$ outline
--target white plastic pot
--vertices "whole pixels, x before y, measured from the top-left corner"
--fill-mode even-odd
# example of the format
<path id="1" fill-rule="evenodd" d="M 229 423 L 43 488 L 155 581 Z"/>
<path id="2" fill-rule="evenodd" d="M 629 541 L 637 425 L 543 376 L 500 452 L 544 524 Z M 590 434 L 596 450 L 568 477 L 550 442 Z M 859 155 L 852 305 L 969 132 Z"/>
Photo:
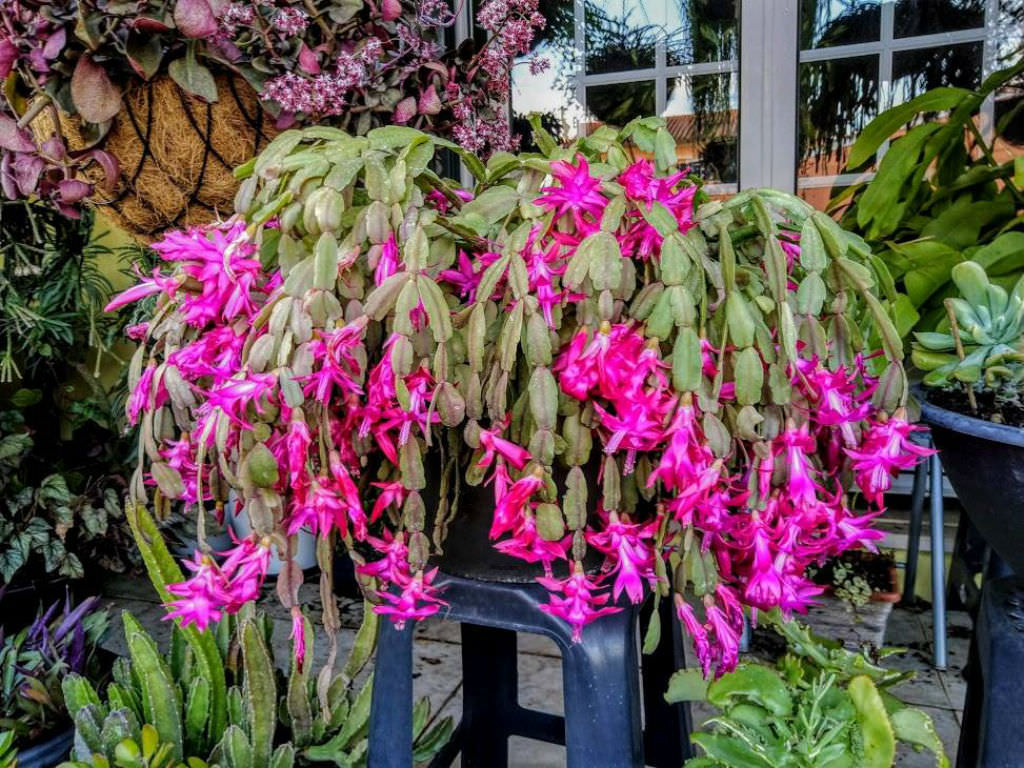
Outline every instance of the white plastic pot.
<path id="1" fill-rule="evenodd" d="M 296 549 L 293 557 L 300 569 L 306 570 L 317 566 L 316 545 L 316 537 L 310 530 L 303 528 L 296 534 Z M 239 539 L 247 537 L 253 532 L 248 515 L 244 512 L 236 514 L 236 497 L 232 491 L 225 506 L 225 520 Z M 283 567 L 283 561 L 278 554 L 275 547 L 272 552 L 267 574 L 273 576 L 279 574 Z"/>

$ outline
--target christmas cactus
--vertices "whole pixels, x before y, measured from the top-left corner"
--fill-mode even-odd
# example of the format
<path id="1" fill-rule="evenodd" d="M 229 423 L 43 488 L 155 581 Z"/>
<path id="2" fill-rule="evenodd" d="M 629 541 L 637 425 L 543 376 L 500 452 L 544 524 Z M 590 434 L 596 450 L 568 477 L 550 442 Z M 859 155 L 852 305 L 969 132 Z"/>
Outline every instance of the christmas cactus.
<path id="1" fill-rule="evenodd" d="M 202 627 L 257 596 L 273 546 L 287 558 L 295 532 L 306 527 L 319 535 L 321 563 L 329 575 L 331 542 L 338 538 L 351 553 L 377 611 L 398 622 L 430 616 L 445 605 L 431 558 L 443 548 L 446 526 L 455 515 L 486 515 L 497 550 L 544 569 L 539 580 L 551 593 L 544 610 L 570 623 L 579 639 L 586 623 L 650 592 L 673 599 L 707 672 L 735 667 L 743 609 L 803 611 L 819 591 L 804 573 L 809 565 L 882 536 L 871 528 L 893 474 L 914 464 L 919 450 L 910 445 L 901 342 L 890 321 L 891 279 L 863 243 L 797 198 L 766 189 L 712 202 L 676 163 L 674 142 L 660 120 L 645 118 L 616 131 L 606 126 L 562 149 L 537 129 L 542 155 L 495 154 L 485 163 L 465 155 L 475 186 L 464 190 L 434 173 L 431 160 L 446 141 L 393 125 L 357 138 L 326 127 L 284 133 L 244 169 L 235 217 L 213 228 L 171 234 L 155 247 L 167 263 L 113 303 L 157 297 L 133 365 L 129 416 L 140 424 L 142 462 L 133 491 L 159 509 L 180 500 L 206 515 L 234 491 L 257 532 L 222 557 L 201 548 L 188 565 L 192 578 L 171 587 L 173 615 Z M 492 491 L 493 507 L 459 505 L 467 485 Z M 299 573 L 280 578 L 278 594 L 294 607 Z M 854 512 L 848 496 L 859 487 L 867 507 Z M 604 567 L 589 568 L 588 552 L 601 553 Z"/>

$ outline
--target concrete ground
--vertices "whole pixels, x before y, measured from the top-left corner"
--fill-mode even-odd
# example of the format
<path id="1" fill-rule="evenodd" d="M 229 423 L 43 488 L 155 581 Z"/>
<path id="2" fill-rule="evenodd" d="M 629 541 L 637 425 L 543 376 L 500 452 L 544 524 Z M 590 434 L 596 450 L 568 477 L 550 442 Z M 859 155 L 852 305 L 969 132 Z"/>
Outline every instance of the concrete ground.
<path id="1" fill-rule="evenodd" d="M 894 691 L 900 698 L 930 713 L 951 759 L 955 758 L 966 688 L 961 673 L 967 659 L 970 623 L 966 613 L 949 613 L 949 670 L 937 671 L 931 665 L 931 612 L 898 605 L 889 622 L 887 645 L 905 647 L 909 652 L 886 662 L 896 667 L 916 671 L 915 678 Z M 416 695 L 430 697 L 435 718 L 450 716 L 457 720 L 461 710 L 461 673 L 458 625 L 435 619 L 425 621 L 417 630 L 414 665 Z M 561 715 L 562 711 L 562 682 L 558 650 L 551 641 L 538 636 L 522 635 L 519 644 L 520 703 L 524 706 Z M 104 584 L 103 592 L 115 613 L 128 609 L 161 640 L 165 640 L 170 626 L 161 620 L 164 612 L 147 580 L 117 578 Z M 565 748 L 514 738 L 510 744 L 510 767 L 515 768 L 559 768 L 565 765 Z M 343 628 L 340 638 L 341 660 L 351 647 L 362 609 L 359 601 L 341 600 Z M 288 618 L 271 593 L 264 601 L 264 608 L 275 620 L 275 639 L 280 660 L 287 658 Z M 935 759 L 908 751 L 899 755 L 896 765 L 908 768 L 932 768 Z M 313 587 L 303 586 L 303 604 L 317 612 L 318 599 Z M 111 650 L 124 653 L 123 642 L 116 624 L 109 643 Z M 322 663 L 327 651 L 321 638 L 314 653 L 318 664 Z M 699 723 L 709 715 L 706 709 L 694 707 L 694 722 Z"/>

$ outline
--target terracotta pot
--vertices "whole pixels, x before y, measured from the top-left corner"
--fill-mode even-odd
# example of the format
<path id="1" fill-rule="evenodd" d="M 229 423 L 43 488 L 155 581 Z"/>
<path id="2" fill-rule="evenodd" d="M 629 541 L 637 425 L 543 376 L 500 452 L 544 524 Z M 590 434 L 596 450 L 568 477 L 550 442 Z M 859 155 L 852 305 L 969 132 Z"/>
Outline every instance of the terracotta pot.
<path id="1" fill-rule="evenodd" d="M 815 633 L 841 642 L 846 646 L 855 649 L 867 644 L 877 648 L 883 646 L 888 620 L 895 605 L 902 598 L 898 590 L 896 569 L 893 565 L 889 570 L 889 590 L 873 592 L 867 604 L 863 606 L 853 607 L 846 601 L 835 596 L 831 588 L 815 600 L 818 604 L 811 607 L 806 616 L 798 616 L 798 620 L 807 624 Z"/>

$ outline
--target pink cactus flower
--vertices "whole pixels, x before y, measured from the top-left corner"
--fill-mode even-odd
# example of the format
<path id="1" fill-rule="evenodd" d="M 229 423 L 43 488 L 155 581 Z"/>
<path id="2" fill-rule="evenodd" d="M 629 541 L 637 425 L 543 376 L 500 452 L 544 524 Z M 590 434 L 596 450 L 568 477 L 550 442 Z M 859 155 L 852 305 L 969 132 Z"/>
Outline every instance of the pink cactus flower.
<path id="1" fill-rule="evenodd" d="M 935 452 L 910 440 L 910 434 L 923 429 L 906 422 L 904 413 L 898 413 L 889 419 L 882 413 L 869 427 L 859 450 L 846 449 L 846 453 L 852 458 L 856 480 L 866 499 L 880 508 L 884 506 L 884 495 L 891 487 L 893 478 L 901 471 L 914 467 L 921 459 Z"/>
<path id="2" fill-rule="evenodd" d="M 572 628 L 574 642 L 581 642 L 584 626 L 602 616 L 618 612 L 621 608 L 605 605 L 611 597 L 607 594 L 595 594 L 596 587 L 588 578 L 583 570 L 581 562 L 574 562 L 573 572 L 564 580 L 546 577 L 540 577 L 536 580 L 551 593 L 549 603 L 540 606 L 541 610 L 566 621 Z"/>
<path id="3" fill-rule="evenodd" d="M 419 571 L 401 586 L 401 592 L 397 595 L 388 591 L 378 592 L 378 597 L 384 602 L 373 607 L 376 613 L 391 617 L 398 629 L 404 629 L 406 622 L 420 620 L 435 614 L 448 604 L 439 597 L 439 591 L 431 585 L 437 573 L 437 568 L 427 572 Z"/>
<path id="4" fill-rule="evenodd" d="M 635 605 L 643 598 L 644 581 L 653 589 L 659 581 L 655 568 L 656 555 L 652 542 L 656 536 L 662 520 L 657 518 L 645 524 L 623 522 L 616 512 L 611 512 L 607 524 L 599 531 L 588 531 L 587 541 L 606 556 L 609 566 L 609 572 L 614 574 L 613 597 L 618 601 L 623 591 Z"/>

